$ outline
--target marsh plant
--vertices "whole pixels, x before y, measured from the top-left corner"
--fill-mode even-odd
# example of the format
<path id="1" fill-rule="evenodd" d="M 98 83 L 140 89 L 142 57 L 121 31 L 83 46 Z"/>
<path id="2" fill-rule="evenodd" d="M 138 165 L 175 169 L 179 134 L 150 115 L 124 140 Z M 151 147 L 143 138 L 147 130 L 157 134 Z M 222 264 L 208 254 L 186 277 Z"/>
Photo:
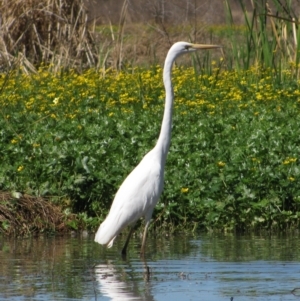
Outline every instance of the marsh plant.
<path id="1" fill-rule="evenodd" d="M 298 76 L 298 24 L 290 4 L 273 0 L 269 6 L 262 6 L 260 1 L 253 1 L 252 11 L 240 1 L 245 21 L 244 25 L 236 26 L 227 1 L 228 25 L 208 27 L 208 35 L 224 43 L 224 50 L 213 55 L 196 55 L 189 61 L 178 61 L 173 74 L 175 101 L 172 141 L 166 168 L 165 189 L 154 214 L 152 228 L 199 230 L 197 229 L 231 231 L 235 230 L 286 229 L 299 227 L 300 203 L 300 170 L 299 166 L 300 140 L 299 124 L 300 92 Z M 116 191 L 126 176 L 140 160 L 144 154 L 154 146 L 160 129 L 164 100 L 161 64 L 150 64 L 146 67 L 126 63 L 124 31 L 120 32 L 116 60 L 119 65 L 96 65 L 79 72 L 78 68 L 53 68 L 50 63 L 40 63 L 32 72 L 27 68 L 12 68 L 1 76 L 0 149 L 1 166 L 0 171 L 0 190 L 18 195 L 38 196 L 59 207 L 64 214 L 62 218 L 64 226 L 75 229 L 83 227 L 95 229 L 106 215 Z M 9 196 L 9 203 L 2 198 L 0 205 L 0 218 L 2 232 L 11 233 L 13 211 L 21 208 L 17 198 Z"/>
<path id="2" fill-rule="evenodd" d="M 265 228 L 296 226 L 298 222 L 300 196 L 298 159 L 300 140 L 298 121 L 300 89 L 291 74 L 285 74 L 286 82 L 279 85 L 274 83 L 272 70 L 261 71 L 255 68 L 242 72 L 228 71 L 220 73 L 216 67 L 211 75 L 197 74 L 193 68 L 177 67 L 174 71 L 174 82 L 176 95 L 172 144 L 166 169 L 165 191 L 155 213 L 156 226 L 171 224 L 175 226 L 230 229 Z M 89 226 L 96 225 L 106 214 L 114 194 L 124 178 L 156 141 L 163 111 L 164 93 L 161 76 L 161 67 L 157 66 L 150 69 L 134 69 L 123 72 L 110 71 L 103 76 L 91 69 L 80 75 L 72 71 L 62 74 L 55 74 L 41 70 L 35 75 L 14 75 L 8 81 L 1 100 L 2 111 L 1 126 L 1 154 L 3 165 L 0 172 L 1 190 L 26 192 L 31 195 L 51 197 L 51 201 L 72 212 L 86 212 L 87 216 L 96 217 L 89 220 Z"/>

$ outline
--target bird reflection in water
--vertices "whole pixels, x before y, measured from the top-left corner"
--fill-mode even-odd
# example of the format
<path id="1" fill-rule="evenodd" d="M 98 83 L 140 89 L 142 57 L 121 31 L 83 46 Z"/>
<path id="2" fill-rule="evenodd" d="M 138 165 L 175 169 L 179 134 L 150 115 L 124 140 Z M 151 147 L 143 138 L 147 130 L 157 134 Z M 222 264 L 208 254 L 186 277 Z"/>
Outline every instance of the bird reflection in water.
<path id="1" fill-rule="evenodd" d="M 115 301 L 118 300 L 122 301 L 137 300 L 145 300 L 150 301 L 154 300 L 153 296 L 150 294 L 149 287 L 149 283 L 151 276 L 151 268 L 147 265 L 145 261 L 141 262 L 143 266 L 143 272 L 140 272 L 140 268 L 142 268 L 142 266 L 135 268 L 131 267 L 130 264 L 125 266 L 122 264 L 118 265 L 111 262 L 113 261 L 109 261 L 104 264 L 99 264 L 95 266 L 95 274 L 96 280 L 99 285 L 101 295 L 108 297 Z"/>

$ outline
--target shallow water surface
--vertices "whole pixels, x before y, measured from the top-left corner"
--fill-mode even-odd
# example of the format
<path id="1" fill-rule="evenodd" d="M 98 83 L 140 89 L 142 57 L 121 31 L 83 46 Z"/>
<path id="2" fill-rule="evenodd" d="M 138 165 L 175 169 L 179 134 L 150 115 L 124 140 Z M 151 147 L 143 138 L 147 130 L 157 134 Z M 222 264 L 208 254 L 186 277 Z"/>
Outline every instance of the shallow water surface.
<path id="1" fill-rule="evenodd" d="M 133 238 L 126 258 L 122 258 L 120 251 L 125 237 L 118 237 L 113 248 L 107 249 L 93 242 L 93 236 L 61 237 L 43 237 L 27 239 L 7 240 L 0 237 L 0 300 L 112 300 L 154 300 L 158 301 L 175 300 L 258 300 L 300 300 L 300 234 L 261 236 L 207 235 L 192 236 L 181 235 L 166 237 L 149 237 L 147 244 L 147 254 L 144 261 L 139 258 L 140 238 Z"/>

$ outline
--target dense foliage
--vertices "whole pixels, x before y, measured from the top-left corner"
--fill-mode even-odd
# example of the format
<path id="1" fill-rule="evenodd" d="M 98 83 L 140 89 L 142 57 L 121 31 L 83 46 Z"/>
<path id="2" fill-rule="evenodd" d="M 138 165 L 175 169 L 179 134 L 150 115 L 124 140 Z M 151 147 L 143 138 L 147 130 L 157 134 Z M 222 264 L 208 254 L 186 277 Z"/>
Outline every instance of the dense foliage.
<path id="1" fill-rule="evenodd" d="M 154 215 L 155 226 L 169 225 L 190 228 L 223 229 L 227 230 L 238 229 L 278 228 L 297 226 L 300 213 L 300 175 L 299 162 L 300 134 L 299 129 L 300 89 L 287 70 L 280 81 L 268 70 L 253 68 L 247 71 L 220 71 L 216 62 L 212 62 L 212 74 L 196 74 L 193 68 L 174 68 L 175 101 L 172 142 L 166 168 L 165 189 Z M 25 192 L 31 195 L 46 196 L 65 209 L 66 214 L 71 211 L 78 213 L 88 227 L 95 227 L 106 215 L 118 186 L 146 152 L 154 146 L 159 133 L 163 110 L 164 98 L 161 67 L 156 66 L 149 69 L 129 69 L 118 73 L 111 70 L 102 73 L 90 70 L 81 75 L 73 72 L 54 74 L 42 69 L 34 76 L 17 73 L 2 77 L 0 132 L 1 149 L 0 190 Z"/>

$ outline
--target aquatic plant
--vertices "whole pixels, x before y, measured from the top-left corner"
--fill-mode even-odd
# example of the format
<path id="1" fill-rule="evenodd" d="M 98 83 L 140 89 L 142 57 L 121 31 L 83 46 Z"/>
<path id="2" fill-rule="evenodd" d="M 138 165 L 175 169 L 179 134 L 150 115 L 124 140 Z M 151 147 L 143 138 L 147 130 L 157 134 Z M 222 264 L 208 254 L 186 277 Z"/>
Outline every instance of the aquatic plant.
<path id="1" fill-rule="evenodd" d="M 278 229 L 299 226 L 299 128 L 298 124 L 300 95 L 299 82 L 299 33 L 296 17 L 291 2 L 284 3 L 278 0 L 270 1 L 270 6 L 262 6 L 260 1 L 252 1 L 250 8 L 240 2 L 245 24 L 235 24 L 231 8 L 226 0 L 227 25 L 209 26 L 200 35 L 199 28 L 187 26 L 199 40 L 221 40 L 225 51 L 214 56 L 195 56 L 181 68 L 180 61 L 174 71 L 175 108 L 174 115 L 173 138 L 167 168 L 165 190 L 154 214 L 154 227 L 164 227 L 169 230 L 174 228 L 239 230 L 254 229 Z M 76 60 L 76 71 L 69 64 L 60 64 L 58 60 L 50 60 L 33 65 L 28 58 L 21 60 L 19 66 L 13 56 L 10 66 L 16 67 L 2 74 L 0 80 L 0 129 L 1 150 L 0 187 L 2 191 L 47 198 L 52 203 L 60 206 L 67 216 L 71 211 L 77 213 L 77 219 L 68 220 L 68 225 L 73 228 L 86 227 L 95 228 L 106 214 L 118 186 L 146 152 L 152 148 L 156 141 L 162 116 L 164 95 L 161 76 L 161 67 L 150 62 L 159 62 L 170 39 L 154 54 L 149 50 L 152 44 L 140 53 L 145 69 L 125 62 L 137 63 L 136 54 L 132 56 L 134 33 L 125 30 L 125 5 L 119 26 L 102 25 L 100 35 L 103 41 L 97 64 L 91 63 L 94 68 L 79 68 Z M 187 34 L 183 28 L 177 36 L 166 24 L 165 31 L 167 38 L 178 39 Z M 13 225 L 3 214 L 0 218 L 3 230 Z M 116 44 L 106 39 L 117 35 Z M 148 34 L 149 39 L 155 41 L 154 35 Z M 10 210 L 17 210 L 17 206 L 11 206 Z M 145 53 L 151 53 L 145 61 Z"/>
<path id="2" fill-rule="evenodd" d="M 173 138 L 167 167 L 165 189 L 154 216 L 156 226 L 174 226 L 229 229 L 272 228 L 298 225 L 300 195 L 298 157 L 300 144 L 298 120 L 300 90 L 290 71 L 285 71 L 285 81 L 278 83 L 274 78 L 272 69 L 251 68 L 243 72 L 218 70 L 219 62 L 212 62 L 212 74 L 197 74 L 193 68 L 178 67 L 174 70 L 175 102 Z M 71 71 L 54 74 L 40 68 L 37 74 L 29 75 L 14 72 L 7 78 L 2 75 L 0 84 L 4 85 L 0 102 L 2 110 L 0 143 L 3 147 L 0 151 L 2 165 L 0 172 L 0 189 L 47 197 L 68 211 L 85 213 L 90 219 L 86 218 L 85 225 L 91 227 L 97 226 L 107 212 L 114 194 L 123 179 L 137 163 L 145 152 L 152 148 L 156 141 L 162 116 L 164 96 L 160 65 L 149 69 L 129 68 L 121 72 L 110 70 L 104 73 L 89 70 L 82 74 Z"/>

